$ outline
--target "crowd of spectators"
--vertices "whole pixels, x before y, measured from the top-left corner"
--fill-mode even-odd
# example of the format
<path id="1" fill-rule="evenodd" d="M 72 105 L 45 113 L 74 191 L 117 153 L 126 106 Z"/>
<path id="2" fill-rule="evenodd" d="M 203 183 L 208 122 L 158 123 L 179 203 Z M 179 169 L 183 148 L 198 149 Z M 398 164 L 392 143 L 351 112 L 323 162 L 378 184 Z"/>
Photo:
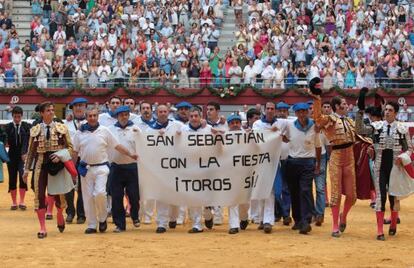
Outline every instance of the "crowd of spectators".
<path id="1" fill-rule="evenodd" d="M 414 87 L 414 4 L 408 0 L 265 0 L 260 1 L 250 0 L 106 0 L 32 0 L 31 36 L 20 49 L 18 35 L 7 13 L 2 12 L 0 18 L 0 87 L 11 87 L 35 83 L 40 87 L 70 87 L 75 83 L 91 87 L 108 87 L 116 83 L 136 87 L 150 87 L 163 85 L 182 88 L 206 86 L 223 87 L 230 85 L 247 84 L 267 88 L 282 88 L 306 85 L 309 80 L 317 76 L 323 79 L 323 88 L 330 88 L 335 85 L 345 88 L 354 88 L 383 86 L 392 87 Z M 218 43 L 225 10 L 229 5 L 236 18 L 234 46 L 226 51 L 219 51 Z"/>
<path id="2" fill-rule="evenodd" d="M 223 5 L 220 0 L 208 1 L 190 1 L 184 0 L 164 1 L 144 0 L 140 1 L 112 0 L 71 0 L 65 1 L 31 0 L 33 19 L 31 23 L 31 36 L 20 50 L 17 44 L 11 45 L 11 29 L 3 35 L 3 42 L 0 48 L 2 55 L 8 55 L 2 57 L 0 77 L 3 78 L 3 86 L 9 87 L 20 86 L 24 83 L 35 83 L 40 87 L 69 87 L 76 83 L 93 87 L 101 86 L 105 87 L 115 84 L 123 84 L 131 86 L 155 86 L 169 82 L 187 87 L 194 84 L 194 77 L 198 80 L 203 74 L 208 75 L 204 67 L 209 66 L 210 56 L 215 53 L 224 17 L 223 12 Z"/>
<path id="3" fill-rule="evenodd" d="M 260 80 L 263 84 L 281 87 L 304 84 L 314 77 L 320 77 L 323 81 L 323 87 L 328 89 L 335 85 L 344 88 L 354 88 L 383 86 L 390 87 L 413 87 L 414 71 L 414 34 L 413 30 L 414 6 L 412 1 L 402 0 L 326 0 L 322 1 L 312 0 L 253 1 L 248 5 L 248 18 L 240 18 L 239 28 L 235 34 L 237 46 L 225 61 L 237 60 L 247 81 Z M 248 66 L 247 60 L 239 60 L 244 57 L 253 61 L 253 68 Z"/>

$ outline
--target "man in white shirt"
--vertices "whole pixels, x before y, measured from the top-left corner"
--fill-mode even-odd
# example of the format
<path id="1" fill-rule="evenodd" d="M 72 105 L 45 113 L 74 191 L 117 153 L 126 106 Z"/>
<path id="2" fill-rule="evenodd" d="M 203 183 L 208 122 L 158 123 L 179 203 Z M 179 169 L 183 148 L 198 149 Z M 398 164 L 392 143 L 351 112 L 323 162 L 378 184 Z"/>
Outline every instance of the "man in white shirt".
<path id="1" fill-rule="evenodd" d="M 97 70 L 97 74 L 99 78 L 99 82 L 100 82 L 102 87 L 106 87 L 106 83 L 109 82 L 111 74 L 111 69 L 106 60 L 104 59 L 103 58 L 102 63 L 98 68 Z"/>
<path id="2" fill-rule="evenodd" d="M 320 132 L 319 134 L 321 143 L 321 156 L 319 173 L 314 177 L 316 190 L 315 191 L 316 195 L 314 208 L 315 224 L 317 226 L 321 226 L 324 221 L 324 213 L 327 201 L 326 194 L 326 172 L 327 172 L 326 168 L 328 163 L 329 155 L 331 148 L 330 144 L 324 133 Z M 326 115 L 332 114 L 332 109 L 329 101 L 325 101 L 322 105 L 322 113 Z M 309 116 L 312 117 L 312 113 L 309 113 Z M 308 101 L 311 108 L 313 105 L 313 101 L 311 106 Z"/>
<path id="3" fill-rule="evenodd" d="M 170 229 L 175 229 L 177 224 L 178 206 L 171 205 L 158 201 L 157 202 L 157 226 L 156 233 L 163 233 L 167 231 L 167 222 Z M 157 114 L 157 120 L 149 126 L 154 130 L 158 130 L 160 135 L 162 135 L 165 133 L 175 133 L 181 130 L 183 124 L 179 122 L 168 119 L 169 111 L 168 107 L 165 105 L 158 105 L 156 110 Z"/>
<path id="4" fill-rule="evenodd" d="M 182 132 L 188 132 L 195 133 L 193 132 L 204 133 L 210 133 L 212 128 L 208 125 L 205 127 L 202 126 L 202 115 L 201 110 L 197 107 L 193 107 L 189 109 L 189 120 L 188 124 L 187 124 L 182 127 Z M 198 207 L 189 207 L 189 216 L 192 222 L 192 229 L 189 230 L 189 233 L 198 233 L 203 232 L 202 222 L 202 206 Z"/>
<path id="5" fill-rule="evenodd" d="M 108 128 L 99 124 L 98 119 L 98 112 L 97 108 L 92 108 L 86 112 L 87 119 L 87 123 L 82 125 L 75 135 L 74 140 L 74 154 L 76 159 L 79 154 L 80 160 L 78 170 L 81 176 L 83 186 L 82 191 L 85 211 L 88 225 L 85 234 L 90 234 L 95 233 L 99 221 L 99 232 L 105 232 L 107 228 L 107 194 L 106 190 L 109 171 L 109 166 L 108 149 L 115 149 L 125 155 L 135 160 L 138 158 L 136 154 L 132 154 L 128 149 L 121 145 L 114 135 L 110 132 Z"/>
<path id="6" fill-rule="evenodd" d="M 207 46 L 206 43 L 206 41 L 203 41 L 200 46 L 197 53 L 199 58 L 199 61 L 202 62 L 207 61 L 209 59 L 211 51 L 210 50 Z"/>
<path id="7" fill-rule="evenodd" d="M 115 124 L 117 121 L 117 119 L 115 115 L 115 110 L 121 105 L 122 101 L 120 97 L 116 96 L 112 96 L 109 100 L 109 111 L 106 113 L 99 114 L 99 118 L 98 120 L 100 125 L 108 127 Z"/>
<path id="8" fill-rule="evenodd" d="M 289 122 L 289 157 L 287 161 L 286 170 L 288 184 L 291 196 L 293 216 L 295 223 L 292 229 L 299 230 L 299 234 L 308 234 L 311 230 L 310 222 L 311 223 L 313 208 L 312 183 L 315 172 L 319 174 L 321 147 L 320 140 L 318 131 L 315 131 L 315 124 L 313 120 L 309 118 L 309 105 L 306 103 L 298 103 L 293 106 L 297 118 L 294 122 Z"/>
<path id="9" fill-rule="evenodd" d="M 244 204 L 239 204 L 229 207 L 229 234 L 235 234 L 239 232 L 239 227 L 242 231 L 246 229 L 248 225 L 248 218 L 249 202 Z M 229 127 L 229 131 L 242 131 L 242 121 L 240 116 L 236 114 L 231 114 L 227 119 L 227 123 Z"/>
<path id="10" fill-rule="evenodd" d="M 254 86 L 256 81 L 256 75 L 257 75 L 253 60 L 249 60 L 249 64 L 244 67 L 243 74 L 244 84 Z"/>
<path id="11" fill-rule="evenodd" d="M 190 117 L 190 109 L 193 107 L 191 103 L 184 101 L 181 102 L 175 105 L 175 107 L 177 110 L 176 114 L 175 114 L 173 119 L 185 125 L 188 125 Z M 179 214 L 177 220 L 177 225 L 181 225 L 185 222 L 186 212 L 187 209 L 186 206 L 180 206 L 179 209 Z"/>
<path id="12" fill-rule="evenodd" d="M 103 113 L 99 114 L 99 118 L 98 120 L 100 125 L 107 127 L 111 126 L 117 123 L 117 119 L 115 114 L 115 110 L 122 104 L 122 99 L 118 96 L 112 96 L 109 101 L 109 110 L 107 113 Z M 111 213 L 112 205 L 111 197 L 111 193 L 109 191 L 108 196 L 108 213 Z M 134 114 L 130 113 L 130 120 L 134 122 L 137 118 L 138 116 Z"/>
<path id="13" fill-rule="evenodd" d="M 11 59 L 13 66 L 13 68 L 16 72 L 17 80 L 17 84 L 18 86 L 22 86 L 23 84 L 23 65 L 25 58 L 25 54 L 20 50 L 19 46 L 16 46 L 12 51 Z"/>
<path id="14" fill-rule="evenodd" d="M 112 217 L 116 227 L 113 231 L 117 233 L 125 231 L 126 227 L 126 220 L 125 222 L 126 213 L 123 202 L 125 193 L 127 195 L 130 206 L 130 216 L 135 227 L 140 227 L 139 212 L 139 192 L 138 175 L 137 162 L 127 156 L 120 153 L 116 150 L 111 149 L 109 155 L 111 166 L 110 176 L 114 176 L 110 180 L 110 186 L 109 184 L 112 200 Z M 135 136 L 140 131 L 129 118 L 130 118 L 130 110 L 128 106 L 120 106 L 115 110 L 115 114 L 118 120 L 116 124 L 109 127 L 109 129 L 124 147 L 129 149 L 133 154 L 136 154 Z"/>
<path id="15" fill-rule="evenodd" d="M 175 105 L 175 107 L 177 110 L 177 111 L 174 117 L 174 120 L 181 122 L 183 124 L 188 124 L 189 120 L 189 112 L 192 107 L 194 107 L 189 102 L 183 101 Z"/>
<path id="16" fill-rule="evenodd" d="M 155 119 L 153 117 L 152 108 L 152 104 L 146 101 L 144 101 L 140 103 L 140 114 L 141 115 L 134 117 L 134 119 L 130 118 L 131 122 L 132 120 L 135 125 L 137 125 L 140 130 L 144 132 L 145 132 L 152 127 L 149 127 L 154 123 Z"/>
<path id="17" fill-rule="evenodd" d="M 404 103 L 402 108 L 399 112 L 397 116 L 397 120 L 403 122 L 409 122 L 411 120 L 412 110 L 408 108 L 408 104 L 406 103 Z"/>
<path id="18" fill-rule="evenodd" d="M 53 40 L 56 44 L 59 39 L 63 39 L 63 41 L 66 41 L 66 35 L 65 31 L 63 31 L 62 25 L 59 25 L 57 30 L 54 34 L 53 36 Z"/>
<path id="19" fill-rule="evenodd" d="M 266 65 L 261 74 L 261 78 L 263 79 L 263 88 L 270 88 L 272 87 L 272 83 L 274 76 L 274 70 L 272 66 L 270 61 L 269 60 L 266 64 Z"/>
<path id="20" fill-rule="evenodd" d="M 290 194 L 287 183 L 286 174 L 286 163 L 289 153 L 289 143 L 282 143 L 281 147 L 282 149 L 280 159 L 281 164 L 278 170 L 275 183 L 275 187 L 276 217 L 276 221 L 281 218 L 283 218 L 283 224 L 287 226 L 292 222 L 290 215 L 291 203 Z M 276 104 L 276 118 L 288 119 L 290 106 L 282 101 Z M 276 188 L 277 185 L 279 189 Z"/>
<path id="21" fill-rule="evenodd" d="M 130 119 L 144 134 L 149 129 L 151 129 L 151 125 L 155 122 L 152 112 L 152 104 L 146 101 L 142 101 L 140 105 L 140 116 L 136 116 L 134 120 L 130 116 Z M 140 200 L 140 208 L 139 213 L 142 220 L 144 224 L 151 224 L 151 222 L 155 207 L 155 200 Z M 134 114 L 129 114 L 132 115 Z"/>
<path id="22" fill-rule="evenodd" d="M 276 116 L 275 103 L 267 102 L 265 106 L 265 116 L 258 120 L 254 123 L 252 127 L 253 131 L 258 130 L 265 130 L 280 131 L 282 135 L 286 135 L 288 123 L 288 121 L 284 119 L 277 119 Z M 258 229 L 260 230 L 263 229 L 265 233 L 271 233 L 275 218 L 274 210 L 275 200 L 274 190 L 273 189 L 269 197 L 263 200 L 258 200 L 259 218 L 261 223 Z"/>
<path id="23" fill-rule="evenodd" d="M 206 120 L 208 125 L 214 129 L 218 130 L 227 131 L 227 124 L 224 118 L 220 117 L 220 104 L 215 102 L 209 102 L 207 105 L 207 116 Z M 205 224 L 208 229 L 211 229 L 213 225 L 221 225 L 223 222 L 223 214 L 222 207 L 217 206 L 215 207 L 205 207 L 204 212 Z"/>
<path id="24" fill-rule="evenodd" d="M 43 61 L 40 61 L 36 69 L 35 68 L 36 82 L 36 86 L 40 88 L 47 88 L 48 71 L 49 71 L 48 67 L 45 65 Z"/>
<path id="25" fill-rule="evenodd" d="M 71 224 L 76 213 L 77 219 L 77 224 L 82 224 L 86 221 L 84 208 L 83 203 L 82 193 L 81 178 L 78 173 L 77 182 L 77 193 L 76 210 L 74 204 L 74 195 L 75 189 L 65 195 L 66 200 L 67 204 L 66 215 L 67 213 L 66 222 Z M 65 120 L 65 124 L 67 127 L 73 144 L 74 138 L 77 131 L 81 126 L 82 124 L 86 123 L 86 118 L 85 113 L 87 105 L 87 99 L 83 98 L 76 98 L 70 103 L 69 107 L 72 111 L 72 121 Z M 80 159 L 76 159 L 77 165 Z"/>

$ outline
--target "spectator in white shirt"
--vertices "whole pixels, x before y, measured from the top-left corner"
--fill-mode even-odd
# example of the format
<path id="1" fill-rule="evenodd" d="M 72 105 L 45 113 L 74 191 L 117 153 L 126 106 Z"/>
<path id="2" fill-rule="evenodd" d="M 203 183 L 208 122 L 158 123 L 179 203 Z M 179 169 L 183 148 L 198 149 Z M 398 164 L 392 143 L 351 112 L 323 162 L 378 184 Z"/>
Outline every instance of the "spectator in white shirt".
<path id="1" fill-rule="evenodd" d="M 257 74 L 255 69 L 253 60 L 249 60 L 249 64 L 244 67 L 243 74 L 244 84 L 254 86 L 256 82 L 256 78 Z"/>
<path id="2" fill-rule="evenodd" d="M 100 82 L 102 87 L 106 87 L 107 86 L 107 82 L 109 82 L 111 73 L 111 69 L 106 60 L 104 58 L 102 61 L 102 65 L 101 65 L 98 67 L 97 74 L 99 78 L 99 82 Z"/>
<path id="3" fill-rule="evenodd" d="M 58 39 L 64 39 L 62 40 L 66 41 L 66 35 L 65 31 L 63 31 L 62 25 L 59 25 L 57 30 L 54 34 L 53 37 L 53 41 L 56 42 L 57 42 Z"/>
<path id="4" fill-rule="evenodd" d="M 397 120 L 403 122 L 407 122 L 411 121 L 412 110 L 408 108 L 408 104 L 406 103 L 404 103 L 402 109 L 401 108 L 397 116 Z"/>
<path id="5" fill-rule="evenodd" d="M 49 69 L 44 63 L 43 61 L 40 61 L 37 68 L 36 69 L 35 73 L 36 77 L 36 86 L 40 88 L 47 88 L 47 81 Z"/>
<path id="6" fill-rule="evenodd" d="M 24 53 L 20 50 L 19 46 L 17 46 L 12 50 L 11 60 L 13 67 L 13 68 L 16 72 L 17 80 L 17 84 L 18 86 L 22 86 L 23 84 L 23 65 L 25 57 Z"/>

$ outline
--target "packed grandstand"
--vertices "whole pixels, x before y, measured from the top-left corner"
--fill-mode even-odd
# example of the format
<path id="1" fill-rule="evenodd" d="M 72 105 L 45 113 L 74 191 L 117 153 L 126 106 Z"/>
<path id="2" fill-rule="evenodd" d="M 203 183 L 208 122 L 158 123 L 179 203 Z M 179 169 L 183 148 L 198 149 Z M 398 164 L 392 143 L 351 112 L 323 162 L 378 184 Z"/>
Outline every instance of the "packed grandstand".
<path id="1" fill-rule="evenodd" d="M 408 0 L 323 0 L 269 0 L 265 1 L 243 0 L 87 0 L 31 1 L 33 19 L 30 25 L 30 39 L 22 41 L 2 0 L 0 22 L 0 87 L 18 87 L 28 84 L 35 84 L 39 87 L 70 87 L 76 84 L 91 87 L 108 87 L 117 84 L 133 87 L 153 87 L 163 85 L 173 87 L 221 87 L 244 84 L 266 88 L 286 88 L 296 85 L 306 85 L 309 80 L 315 77 L 323 78 L 323 88 L 337 87 L 346 88 L 376 87 L 405 88 L 413 86 L 414 72 L 414 4 Z M 219 47 L 223 26 L 227 23 L 234 23 L 233 46 Z M 232 21 L 225 21 L 232 17 L 236 19 Z"/>

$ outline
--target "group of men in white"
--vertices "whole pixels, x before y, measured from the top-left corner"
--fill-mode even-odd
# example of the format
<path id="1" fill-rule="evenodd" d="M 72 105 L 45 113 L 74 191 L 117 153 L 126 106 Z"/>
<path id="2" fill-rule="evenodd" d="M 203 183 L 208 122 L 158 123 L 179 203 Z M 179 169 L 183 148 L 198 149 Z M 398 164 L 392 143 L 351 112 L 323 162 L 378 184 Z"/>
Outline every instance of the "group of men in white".
<path id="1" fill-rule="evenodd" d="M 231 114 L 227 119 L 220 115 L 220 104 L 213 102 L 208 103 L 206 107 L 207 118 L 203 120 L 203 113 L 200 107 L 194 106 L 187 102 L 181 102 L 175 105 L 177 112 L 172 115 L 167 105 L 157 105 L 153 111 L 152 104 L 144 101 L 140 103 L 140 116 L 131 112 L 135 106 L 135 100 L 128 98 L 123 100 L 114 95 L 109 101 L 109 112 L 99 114 L 97 108 L 87 108 L 87 99 L 77 98 L 70 104 L 73 114 L 66 121 L 73 144 L 73 148 L 78 158 L 78 169 L 82 183 L 81 195 L 82 193 L 87 223 L 86 234 L 106 231 L 108 214 L 112 214 L 115 225 L 114 232 L 126 231 L 126 214 L 130 215 L 134 226 L 139 227 L 142 219 L 145 224 L 149 224 L 156 208 L 157 233 L 163 233 L 185 222 L 187 213 L 192 226 L 188 233 L 203 233 L 203 217 L 205 227 L 211 229 L 216 225 L 223 225 L 223 208 L 218 206 L 210 207 L 193 207 L 177 206 L 154 200 L 140 200 L 139 195 L 140 190 L 138 177 L 139 159 L 147 156 L 143 155 L 138 156 L 136 151 L 135 136 L 143 134 L 149 130 L 157 130 L 159 134 L 191 132 L 210 133 L 218 135 L 228 131 L 278 131 L 283 138 L 281 161 L 290 158 L 316 159 L 314 167 L 319 168 L 317 152 L 321 147 L 319 133 L 314 130 L 314 125 L 309 117 L 310 104 L 306 103 L 297 103 L 292 107 L 298 119 L 294 121 L 287 119 L 289 106 L 284 104 L 283 112 L 277 116 L 276 104 L 271 102 L 266 103 L 264 113 L 254 108 L 250 109 L 247 113 L 245 122 L 238 113 Z M 247 228 L 250 219 L 259 225 L 258 229 L 270 234 L 275 221 L 275 195 L 273 189 L 271 195 L 265 200 L 251 200 L 250 204 L 239 204 L 229 207 L 229 234 L 235 234 Z M 313 204 L 309 203 L 312 198 L 300 205 L 295 200 L 299 200 L 299 196 L 292 196 L 292 208 L 295 222 L 292 229 L 304 234 L 310 231 L 310 217 L 312 217 Z M 127 201 L 127 207 L 124 206 L 124 197 Z M 288 216 L 287 226 L 292 221 Z M 308 194 L 312 195 L 311 186 Z"/>

